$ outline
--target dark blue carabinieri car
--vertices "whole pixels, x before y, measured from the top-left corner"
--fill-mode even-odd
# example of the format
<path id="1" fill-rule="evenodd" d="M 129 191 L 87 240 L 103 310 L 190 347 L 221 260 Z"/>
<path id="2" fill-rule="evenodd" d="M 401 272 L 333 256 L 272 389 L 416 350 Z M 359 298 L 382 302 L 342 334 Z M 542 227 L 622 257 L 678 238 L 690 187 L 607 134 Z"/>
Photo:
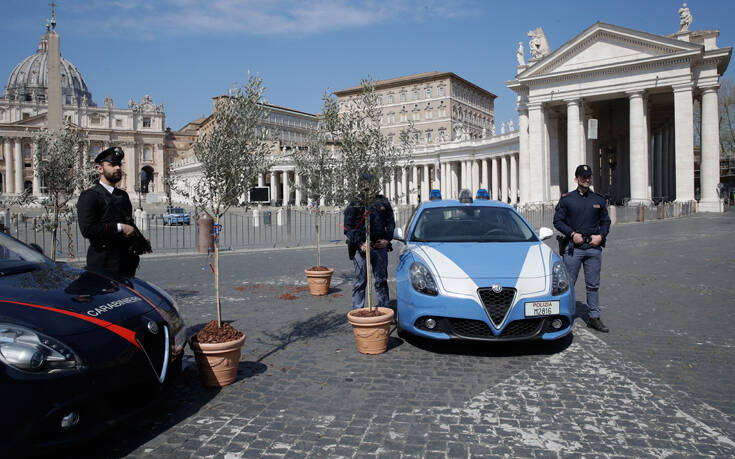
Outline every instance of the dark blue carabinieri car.
<path id="1" fill-rule="evenodd" d="M 0 233 L 0 401 L 4 415 L 0 417 L 0 451 L 61 444 L 96 433 L 142 408 L 158 397 L 180 370 L 185 338 L 185 327 L 174 300 L 159 287 L 139 279 L 87 271 L 52 261 L 37 251 L 4 233 Z"/>

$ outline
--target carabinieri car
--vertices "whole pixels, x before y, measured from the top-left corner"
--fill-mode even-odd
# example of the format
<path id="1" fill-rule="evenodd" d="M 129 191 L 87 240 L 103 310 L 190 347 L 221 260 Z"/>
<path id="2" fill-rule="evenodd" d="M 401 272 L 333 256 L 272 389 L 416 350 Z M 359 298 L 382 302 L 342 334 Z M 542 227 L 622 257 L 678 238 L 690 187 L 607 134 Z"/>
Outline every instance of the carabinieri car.
<path id="1" fill-rule="evenodd" d="M 401 228 L 396 229 L 395 236 L 407 244 L 400 256 L 396 274 L 397 292 L 397 326 L 399 334 L 409 333 L 423 337 L 444 340 L 453 338 L 471 340 L 502 341 L 539 339 L 550 340 L 561 338 L 570 332 L 574 316 L 575 300 L 564 265 L 560 257 L 540 241 L 554 235 L 550 228 L 540 228 L 540 237 L 515 209 L 504 203 L 482 199 L 473 200 L 468 190 L 462 190 L 460 201 L 435 199 L 439 192 L 432 192 L 432 201 L 423 203 L 408 222 L 405 240 Z M 488 196 L 480 190 L 479 197 Z"/>
<path id="2" fill-rule="evenodd" d="M 94 273 L 51 261 L 37 251 L 0 231 L 0 406 L 4 414 L 0 419 L 0 455 L 16 448 L 25 452 L 30 447 L 51 446 L 96 433 L 145 406 L 160 394 L 180 370 L 186 330 L 174 300 L 159 287 L 139 279 Z"/>

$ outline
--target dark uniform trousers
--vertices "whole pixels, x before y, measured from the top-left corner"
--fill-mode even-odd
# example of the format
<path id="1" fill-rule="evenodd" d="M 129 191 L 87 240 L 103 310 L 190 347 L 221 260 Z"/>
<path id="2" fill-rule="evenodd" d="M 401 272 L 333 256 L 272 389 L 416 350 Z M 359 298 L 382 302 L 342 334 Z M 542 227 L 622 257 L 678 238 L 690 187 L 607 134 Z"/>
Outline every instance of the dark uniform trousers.
<path id="1" fill-rule="evenodd" d="M 366 239 L 364 209 L 358 202 L 353 202 L 344 210 L 344 232 L 347 240 L 349 256 L 353 260 L 355 276 L 352 293 L 352 309 L 364 308 L 365 292 L 367 285 L 367 258 L 365 252 L 361 252 L 359 248 Z M 395 227 L 394 213 L 388 199 L 378 194 L 370 206 L 370 220 L 371 240 L 374 242 L 380 239 L 391 241 Z M 387 248 L 380 249 L 370 248 L 370 259 L 378 305 L 380 307 L 389 307 L 389 292 L 387 279 L 388 253 L 391 249 L 390 242 Z"/>
<path id="2" fill-rule="evenodd" d="M 557 205 L 554 217 L 554 227 L 567 237 L 571 238 L 571 233 L 578 233 L 587 238 L 592 235 L 601 235 L 603 239 L 603 246 L 610 227 L 610 222 L 605 198 L 600 195 L 588 190 L 584 195 L 575 190 L 564 194 Z M 602 261 L 602 246 L 592 247 L 586 242 L 576 246 L 571 239 L 562 255 L 573 288 L 576 283 L 580 268 L 584 268 L 586 295 L 587 304 L 590 318 L 600 318 L 599 299 L 600 274 Z"/>
<path id="3" fill-rule="evenodd" d="M 128 195 L 124 190 L 115 189 L 110 194 L 99 182 L 96 185 L 82 192 L 77 202 L 77 211 L 80 229 L 83 236 L 91 241 L 87 253 L 87 268 L 91 271 L 103 271 L 119 273 L 130 276 L 134 276 L 139 263 L 139 256 L 131 251 L 132 239 L 124 237 L 123 232 L 118 232 L 117 223 L 132 224 L 132 205 Z"/>

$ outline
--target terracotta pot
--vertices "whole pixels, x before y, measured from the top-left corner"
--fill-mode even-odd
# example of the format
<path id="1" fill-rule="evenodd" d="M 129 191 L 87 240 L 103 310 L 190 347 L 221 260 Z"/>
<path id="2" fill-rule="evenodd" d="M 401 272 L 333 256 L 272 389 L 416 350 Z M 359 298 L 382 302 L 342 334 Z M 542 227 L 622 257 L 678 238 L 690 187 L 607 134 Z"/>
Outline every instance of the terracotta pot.
<path id="1" fill-rule="evenodd" d="M 327 295 L 329 291 L 332 276 L 334 272 L 334 269 L 329 269 L 325 271 L 317 271 L 305 270 L 305 271 L 310 292 L 313 295 Z"/>
<path id="2" fill-rule="evenodd" d="M 241 338 L 223 343 L 200 343 L 195 341 L 193 336 L 188 342 L 195 356 L 203 384 L 210 387 L 221 387 L 230 384 L 236 380 L 241 351 L 245 341 L 245 334 Z"/>
<path id="3" fill-rule="evenodd" d="M 360 317 L 354 316 L 354 312 L 366 310 L 368 308 L 353 310 L 348 313 L 348 320 L 352 325 L 359 352 L 366 354 L 379 354 L 385 352 L 387 349 L 390 331 L 390 327 L 391 321 L 394 315 L 394 311 L 390 308 L 378 307 L 377 310 L 382 314 L 374 317 Z"/>

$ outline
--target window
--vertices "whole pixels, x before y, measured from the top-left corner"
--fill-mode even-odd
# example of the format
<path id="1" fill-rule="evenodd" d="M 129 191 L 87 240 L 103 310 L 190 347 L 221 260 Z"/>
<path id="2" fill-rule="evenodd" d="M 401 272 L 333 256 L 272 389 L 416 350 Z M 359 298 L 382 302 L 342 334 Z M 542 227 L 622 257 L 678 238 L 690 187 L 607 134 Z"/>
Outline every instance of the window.
<path id="1" fill-rule="evenodd" d="M 101 119 L 99 115 L 92 115 L 90 118 L 90 124 L 95 125 L 100 125 L 101 123 Z"/>
<path id="2" fill-rule="evenodd" d="M 115 126 L 118 127 L 118 128 L 123 126 L 123 120 L 118 118 L 115 121 Z"/>
<path id="3" fill-rule="evenodd" d="M 67 123 L 71 123 L 72 119 L 73 118 L 69 115 L 65 116 L 65 122 Z"/>
<path id="4" fill-rule="evenodd" d="M 29 144 L 25 144 L 23 147 L 23 157 L 26 158 L 30 158 L 31 156 L 31 147 Z"/>
<path id="5" fill-rule="evenodd" d="M 394 102 L 394 98 L 393 94 L 389 94 L 388 97 L 388 102 L 389 104 L 393 104 Z"/>
<path id="6" fill-rule="evenodd" d="M 389 124 L 395 124 L 395 113 L 391 112 L 389 115 Z"/>
<path id="7" fill-rule="evenodd" d="M 402 111 L 400 115 L 400 121 L 402 122 L 406 122 L 407 120 L 407 113 L 404 111 Z"/>
<path id="8" fill-rule="evenodd" d="M 439 113 L 438 117 L 445 117 L 446 115 L 446 111 L 444 106 L 440 107 L 438 111 Z"/>
<path id="9" fill-rule="evenodd" d="M 26 112 L 25 111 L 22 115 L 22 119 L 25 120 L 29 119 L 30 118 L 30 114 Z"/>
<path id="10" fill-rule="evenodd" d="M 382 96 L 377 96 L 377 103 L 378 105 L 382 105 L 383 104 L 383 100 Z"/>
<path id="11" fill-rule="evenodd" d="M 442 128 L 438 130 L 438 139 L 441 143 L 442 142 L 446 140 L 446 129 Z"/>
<path id="12" fill-rule="evenodd" d="M 427 98 L 427 99 L 432 97 L 432 89 L 430 88 L 426 88 L 425 91 L 425 98 Z"/>
<path id="13" fill-rule="evenodd" d="M 425 118 L 428 119 L 432 119 L 433 117 L 433 111 L 430 107 L 426 110 L 425 114 Z"/>
<path id="14" fill-rule="evenodd" d="M 152 161 L 152 157 L 151 148 L 149 147 L 145 147 L 143 151 L 143 160 L 146 161 Z"/>
<path id="15" fill-rule="evenodd" d="M 406 91 L 402 91 L 400 94 L 400 102 L 406 102 Z"/>
<path id="16" fill-rule="evenodd" d="M 427 130 L 425 134 L 426 142 L 428 144 L 432 142 L 432 130 Z"/>
<path id="17" fill-rule="evenodd" d="M 418 111 L 414 111 L 413 114 L 413 120 L 416 121 L 420 120 L 420 112 Z"/>
<path id="18" fill-rule="evenodd" d="M 392 145 L 395 144 L 395 138 L 394 134 L 390 133 L 392 134 L 388 134 L 389 143 Z"/>
<path id="19" fill-rule="evenodd" d="M 419 91 L 418 89 L 414 89 L 412 93 L 413 99 L 414 101 L 419 99 Z"/>
<path id="20" fill-rule="evenodd" d="M 438 89 L 438 95 L 441 97 L 445 96 L 445 88 L 444 86 L 440 86 Z"/>
<path id="21" fill-rule="evenodd" d="M 151 126 L 151 118 L 149 117 L 144 117 L 143 120 L 143 127 L 146 128 L 150 128 Z"/>

